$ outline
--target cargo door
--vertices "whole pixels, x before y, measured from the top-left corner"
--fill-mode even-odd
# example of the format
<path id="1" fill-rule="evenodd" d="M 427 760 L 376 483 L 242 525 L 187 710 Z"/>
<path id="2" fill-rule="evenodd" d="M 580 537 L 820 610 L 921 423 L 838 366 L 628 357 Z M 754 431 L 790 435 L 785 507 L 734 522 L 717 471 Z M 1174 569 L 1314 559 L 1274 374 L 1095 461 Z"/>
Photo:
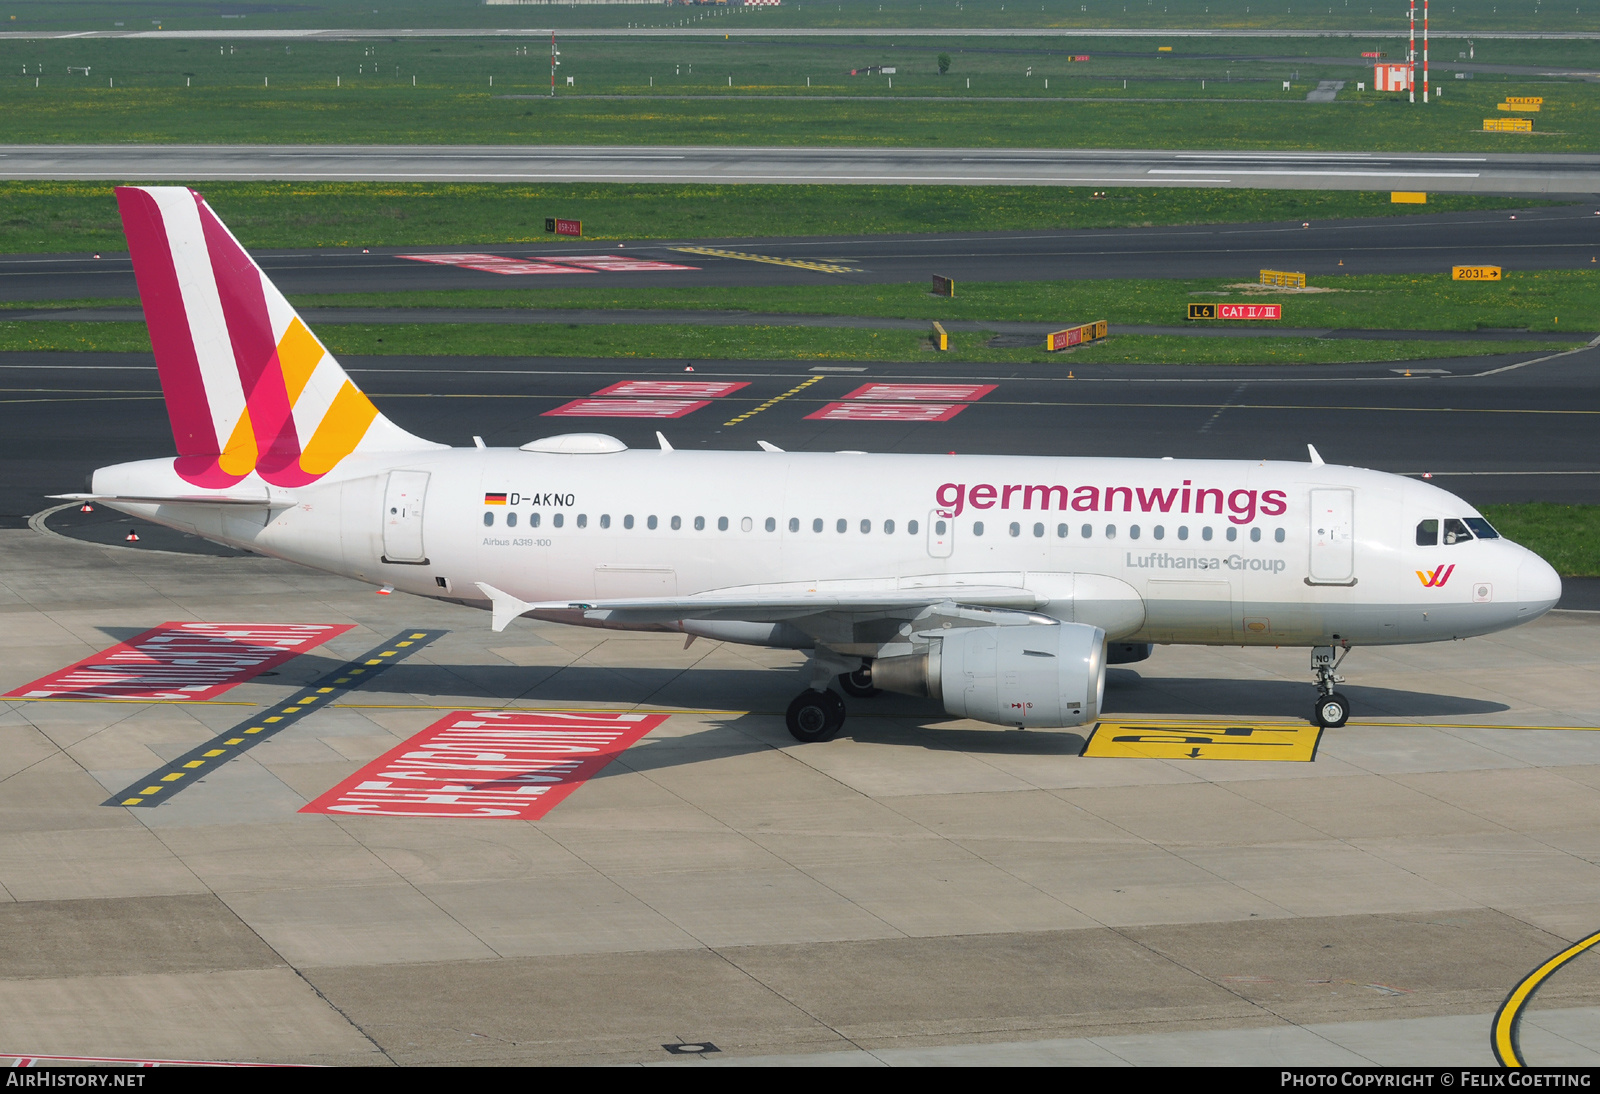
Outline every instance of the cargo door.
<path id="1" fill-rule="evenodd" d="M 385 492 L 383 515 L 383 561 L 390 563 L 424 564 L 428 561 L 425 553 L 423 531 L 425 497 L 430 476 L 429 472 L 409 471 L 391 471 L 388 476 Z"/>

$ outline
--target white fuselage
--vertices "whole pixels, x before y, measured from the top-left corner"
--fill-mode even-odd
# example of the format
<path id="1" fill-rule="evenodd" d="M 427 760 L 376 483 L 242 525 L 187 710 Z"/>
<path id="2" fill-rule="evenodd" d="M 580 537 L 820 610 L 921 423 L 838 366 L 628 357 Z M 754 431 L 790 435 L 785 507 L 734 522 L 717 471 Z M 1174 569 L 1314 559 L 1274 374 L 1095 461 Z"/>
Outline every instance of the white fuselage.
<path id="1" fill-rule="evenodd" d="M 899 582 L 928 577 L 1035 591 L 1045 614 L 1101 626 L 1110 639 L 1134 642 L 1267 645 L 1396 644 L 1463 638 L 1515 626 L 1549 610 L 1561 593 L 1558 576 L 1538 555 L 1501 538 L 1475 538 L 1419 547 L 1417 525 L 1479 516 L 1469 505 L 1424 482 L 1350 467 L 1276 462 L 630 450 L 558 455 L 512 449 L 443 449 L 416 453 L 354 455 L 312 486 L 273 492 L 268 507 L 113 502 L 120 509 L 223 542 L 418 595 L 488 606 L 480 582 L 530 602 L 585 602 L 670 597 L 754 586 Z M 173 474 L 169 460 L 102 468 L 93 481 L 97 494 L 196 495 Z"/>

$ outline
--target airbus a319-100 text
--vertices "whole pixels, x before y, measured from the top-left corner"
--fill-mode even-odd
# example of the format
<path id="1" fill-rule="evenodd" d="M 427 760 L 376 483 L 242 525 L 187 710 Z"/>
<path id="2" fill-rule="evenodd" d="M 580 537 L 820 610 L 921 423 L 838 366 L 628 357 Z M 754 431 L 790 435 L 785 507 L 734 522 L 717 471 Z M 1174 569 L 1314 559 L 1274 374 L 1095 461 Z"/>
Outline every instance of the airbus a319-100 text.
<path id="1" fill-rule="evenodd" d="M 809 652 L 809 685 L 788 707 L 788 729 L 802 741 L 829 739 L 845 722 L 843 698 L 883 690 L 934 697 L 953 716 L 1018 727 L 1067 727 L 1095 720 L 1101 712 L 1106 664 L 1142 660 L 1156 643 L 1310 647 L 1317 694 L 1312 721 L 1340 726 L 1350 714 L 1334 671 L 1350 647 L 1456 640 L 1534 620 L 1559 600 L 1560 579 L 1539 556 L 1501 537 L 1469 504 L 1426 482 L 1311 459 L 1307 462 L 816 453 L 675 451 L 633 450 L 606 434 L 545 436 L 515 449 L 443 446 L 401 430 L 362 393 L 199 195 L 180 187 L 117 190 L 178 455 L 100 468 L 84 497 L 207 539 L 417 595 L 487 608 L 497 632 L 522 615 L 590 627 L 667 631 Z"/>

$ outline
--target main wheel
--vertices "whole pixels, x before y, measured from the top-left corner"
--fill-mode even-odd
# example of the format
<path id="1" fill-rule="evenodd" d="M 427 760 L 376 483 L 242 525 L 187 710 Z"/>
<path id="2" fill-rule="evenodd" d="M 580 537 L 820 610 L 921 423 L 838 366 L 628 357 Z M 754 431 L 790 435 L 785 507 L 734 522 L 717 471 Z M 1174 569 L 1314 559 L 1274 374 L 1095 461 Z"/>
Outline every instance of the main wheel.
<path id="1" fill-rule="evenodd" d="M 1345 725 L 1350 713 L 1349 701 L 1340 693 L 1334 692 L 1318 699 L 1312 719 L 1314 723 L 1324 728 L 1336 728 Z"/>
<path id="2" fill-rule="evenodd" d="M 838 734 L 845 720 L 845 708 L 842 698 L 830 691 L 818 691 L 808 689 L 792 701 L 786 713 L 786 723 L 791 735 L 800 741 L 809 743 L 829 740 Z"/>
<path id="3" fill-rule="evenodd" d="M 872 685 L 870 667 L 865 666 L 853 672 L 840 674 L 838 678 L 840 686 L 848 695 L 861 698 L 866 698 L 874 696 L 880 693 L 880 689 Z"/>

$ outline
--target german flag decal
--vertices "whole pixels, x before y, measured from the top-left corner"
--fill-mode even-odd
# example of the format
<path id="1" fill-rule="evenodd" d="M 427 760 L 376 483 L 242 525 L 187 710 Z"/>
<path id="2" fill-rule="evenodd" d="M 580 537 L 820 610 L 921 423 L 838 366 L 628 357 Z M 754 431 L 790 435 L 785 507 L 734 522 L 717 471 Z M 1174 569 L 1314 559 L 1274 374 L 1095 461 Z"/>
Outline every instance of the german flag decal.
<path id="1" fill-rule="evenodd" d="M 486 493 L 484 497 L 484 505 L 506 505 L 508 495 L 503 492 L 498 493 Z"/>

